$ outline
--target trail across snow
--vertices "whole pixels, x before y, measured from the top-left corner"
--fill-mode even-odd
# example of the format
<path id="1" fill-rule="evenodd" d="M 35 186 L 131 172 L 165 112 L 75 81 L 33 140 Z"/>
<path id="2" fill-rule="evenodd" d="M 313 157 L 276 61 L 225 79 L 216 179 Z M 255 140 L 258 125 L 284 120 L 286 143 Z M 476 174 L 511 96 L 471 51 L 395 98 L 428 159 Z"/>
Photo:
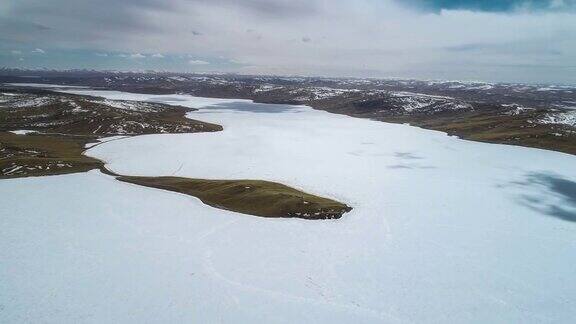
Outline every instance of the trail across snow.
<path id="1" fill-rule="evenodd" d="M 465 141 L 437 132 L 326 113 L 302 106 L 256 104 L 248 101 L 199 98 L 182 95 L 147 95 L 82 89 L 65 91 L 117 99 L 152 101 L 198 108 L 188 117 L 225 126 L 224 131 L 215 133 L 146 135 L 105 142 L 90 149 L 87 154 L 107 161 L 107 167 L 120 174 L 157 176 L 168 175 L 217 179 L 259 179 L 276 181 L 344 202 L 355 208 L 340 220 L 310 221 L 295 219 L 264 219 L 211 208 L 192 197 L 120 182 L 98 172 L 0 181 L 0 322 L 84 322 L 311 323 L 315 322 L 396 323 L 446 322 L 465 323 L 570 323 L 576 316 L 576 157 L 542 150 Z"/>

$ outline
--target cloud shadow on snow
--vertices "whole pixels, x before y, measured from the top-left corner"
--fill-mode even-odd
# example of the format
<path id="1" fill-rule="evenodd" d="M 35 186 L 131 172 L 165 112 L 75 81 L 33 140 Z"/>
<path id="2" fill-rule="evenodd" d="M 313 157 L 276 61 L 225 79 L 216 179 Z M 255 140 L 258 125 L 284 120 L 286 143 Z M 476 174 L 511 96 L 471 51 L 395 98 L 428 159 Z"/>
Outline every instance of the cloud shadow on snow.
<path id="1" fill-rule="evenodd" d="M 237 111 L 242 112 L 267 113 L 283 113 L 287 112 L 294 113 L 301 112 L 295 106 L 278 104 L 265 104 L 261 103 L 241 102 L 232 102 L 228 103 L 222 103 L 211 106 L 195 113 L 200 113 L 204 112 L 209 113 L 215 113 L 212 109 L 217 110 Z"/>
<path id="2" fill-rule="evenodd" d="M 395 152 L 394 155 L 396 158 L 408 160 L 412 160 L 423 159 L 423 158 L 413 153 L 409 152 Z"/>
<path id="3" fill-rule="evenodd" d="M 527 175 L 525 181 L 515 182 L 512 184 L 531 187 L 539 190 L 541 192 L 537 196 L 533 194 L 521 196 L 521 202 L 530 208 L 538 211 L 550 216 L 567 221 L 576 222 L 576 182 L 564 178 L 550 173 L 534 172 Z"/>

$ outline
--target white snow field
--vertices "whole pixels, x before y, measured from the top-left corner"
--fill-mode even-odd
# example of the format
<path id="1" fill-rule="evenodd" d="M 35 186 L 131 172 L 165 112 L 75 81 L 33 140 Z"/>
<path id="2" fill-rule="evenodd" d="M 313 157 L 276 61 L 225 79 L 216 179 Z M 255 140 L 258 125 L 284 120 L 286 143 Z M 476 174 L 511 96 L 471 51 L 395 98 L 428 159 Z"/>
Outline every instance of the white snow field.
<path id="1" fill-rule="evenodd" d="M 123 183 L 98 172 L 0 181 L 0 323 L 50 322 L 55 323 L 540 323 L 572 323 L 576 314 L 576 157 L 550 151 L 464 141 L 439 132 L 336 115 L 301 106 L 255 104 L 248 101 L 198 98 L 184 95 L 143 95 L 107 91 L 73 90 L 77 93 L 116 99 L 146 100 L 199 108 L 188 117 L 224 125 L 224 131 L 213 133 L 139 136 L 106 142 L 90 149 L 87 154 L 105 160 L 113 171 L 128 175 L 169 175 L 217 179 L 262 179 L 276 181 L 347 203 L 355 209 L 338 220 L 265 219 L 212 208 L 190 196 Z"/>

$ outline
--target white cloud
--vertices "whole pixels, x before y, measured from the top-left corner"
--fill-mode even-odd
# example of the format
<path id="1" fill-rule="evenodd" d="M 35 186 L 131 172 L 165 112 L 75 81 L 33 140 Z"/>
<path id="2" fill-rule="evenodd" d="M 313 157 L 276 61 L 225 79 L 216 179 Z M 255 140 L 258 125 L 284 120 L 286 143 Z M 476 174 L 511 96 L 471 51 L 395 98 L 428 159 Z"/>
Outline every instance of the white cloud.
<path id="1" fill-rule="evenodd" d="M 146 56 L 140 53 L 138 53 L 126 54 L 122 53 L 117 55 L 118 57 L 123 58 L 139 59 L 146 58 Z"/>
<path id="2" fill-rule="evenodd" d="M 545 2 L 558 9 L 538 12 L 527 10 L 509 13 L 482 12 L 470 10 L 444 10 L 432 13 L 415 10 L 409 6 L 401 5 L 401 0 L 333 0 L 328 3 L 324 0 L 256 0 L 244 1 L 222 0 L 163 0 L 121 1 L 113 10 L 96 2 L 57 0 L 50 2 L 8 0 L 14 8 L 31 3 L 46 8 L 42 11 L 36 9 L 25 18 L 49 27 L 35 33 L 26 31 L 7 33 L 20 44 L 31 44 L 45 48 L 68 48 L 89 49 L 95 52 L 124 53 L 122 57 L 131 57 L 132 53 L 147 53 L 148 58 L 157 57 L 152 53 L 160 53 L 179 62 L 174 64 L 174 70 L 210 64 L 210 67 L 234 70 L 250 68 L 253 73 L 271 73 L 340 76 L 387 76 L 437 78 L 505 78 L 511 81 L 540 81 L 544 78 L 576 82 L 573 63 L 576 56 L 576 11 L 566 9 L 573 0 L 552 0 Z M 71 17 L 64 17 L 55 8 L 54 2 L 66 2 L 79 13 Z M 219 61 L 218 57 L 234 58 L 241 66 L 210 63 Z M 147 60 L 151 67 L 165 63 L 160 60 Z M 110 4 L 114 0 L 101 0 Z"/>
<path id="3" fill-rule="evenodd" d="M 151 55 L 151 57 L 156 58 L 164 58 L 164 55 L 160 53 L 156 53 L 156 54 Z"/>
<path id="4" fill-rule="evenodd" d="M 348 1 L 336 0 L 326 6 L 317 0 L 309 0 L 309 5 L 317 9 L 303 15 L 287 15 L 277 19 L 271 19 L 263 14 L 231 5 L 223 6 L 206 2 L 201 5 L 193 1 L 181 5 L 178 10 L 170 14 L 158 12 L 153 13 L 155 24 L 163 26 L 161 31 L 127 42 L 140 50 L 158 49 L 178 55 L 194 52 L 190 65 L 203 65 L 194 57 L 213 58 L 221 56 L 234 58 L 251 66 L 254 73 L 269 73 L 342 76 L 392 76 L 454 78 L 475 78 L 490 79 L 495 76 L 527 79 L 526 66 L 542 64 L 546 61 L 561 65 L 572 65 L 571 60 L 576 54 L 576 34 L 566 31 L 576 31 L 576 16 L 569 13 L 528 13 L 510 14 L 447 10 L 434 14 L 415 11 L 388 0 L 375 1 L 367 0 Z M 474 44 L 499 45 L 512 44 L 519 41 L 539 43 L 548 42 L 559 54 L 554 56 L 520 51 L 513 53 L 489 53 L 448 51 L 447 48 Z M 185 25 L 193 11 L 203 12 L 196 16 L 193 28 L 203 31 L 203 38 L 191 38 Z M 535 75 L 539 77 L 543 75 L 541 67 Z M 549 76 L 560 78 L 554 70 Z M 525 67 L 511 67 L 521 62 Z M 499 65 L 509 65 L 505 68 L 498 69 Z M 514 48 L 511 45 L 497 48 Z"/>
<path id="5" fill-rule="evenodd" d="M 108 57 L 108 54 L 106 53 L 95 53 L 96 56 L 103 57 Z"/>
<path id="6" fill-rule="evenodd" d="M 12 50 L 9 52 L 13 55 L 19 55 L 23 53 L 19 50 Z"/>
<path id="7" fill-rule="evenodd" d="M 206 65 L 210 64 L 209 62 L 201 60 L 190 60 L 187 62 L 191 65 Z"/>
<path id="8" fill-rule="evenodd" d="M 43 50 L 44 49 L 38 48 L 35 49 L 30 52 L 37 54 L 43 54 L 47 53 Z"/>

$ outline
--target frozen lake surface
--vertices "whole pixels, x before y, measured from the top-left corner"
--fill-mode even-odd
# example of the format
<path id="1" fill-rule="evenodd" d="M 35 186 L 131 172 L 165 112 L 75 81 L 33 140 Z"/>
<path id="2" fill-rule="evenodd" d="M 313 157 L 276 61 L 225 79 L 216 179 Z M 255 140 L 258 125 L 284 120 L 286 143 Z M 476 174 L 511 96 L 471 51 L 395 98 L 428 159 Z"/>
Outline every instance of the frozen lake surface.
<path id="1" fill-rule="evenodd" d="M 0 322 L 82 322 L 311 323 L 316 322 L 361 323 L 468 322 L 479 323 L 570 323 L 576 315 L 576 157 L 551 151 L 464 141 L 439 132 L 336 115 L 301 106 L 255 104 L 244 100 L 197 98 L 184 95 L 149 95 L 79 89 L 65 91 L 119 99 L 154 101 L 197 108 L 188 117 L 225 126 L 219 133 L 147 135 L 107 142 L 90 149 L 87 154 L 106 161 L 110 169 L 124 175 L 175 176 L 216 179 L 255 179 L 275 181 L 347 203 L 355 209 L 338 220 L 265 219 L 214 209 L 189 196 L 123 183 L 96 171 L 80 174 L 0 181 Z"/>

